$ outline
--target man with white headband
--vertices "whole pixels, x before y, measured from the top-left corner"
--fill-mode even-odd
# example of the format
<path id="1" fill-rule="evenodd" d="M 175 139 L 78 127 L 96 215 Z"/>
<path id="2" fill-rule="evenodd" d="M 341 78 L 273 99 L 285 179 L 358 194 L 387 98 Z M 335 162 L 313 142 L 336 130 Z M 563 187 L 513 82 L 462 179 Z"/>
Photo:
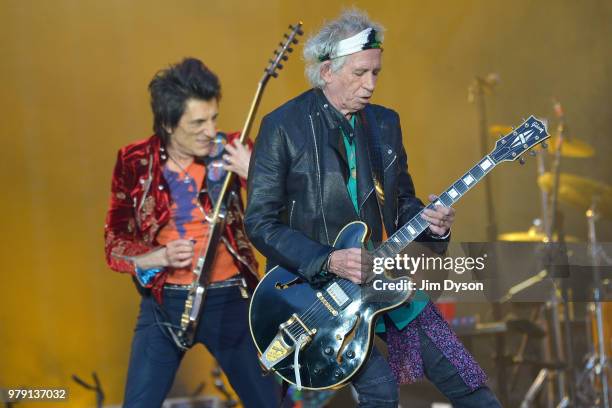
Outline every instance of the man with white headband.
<path id="1" fill-rule="evenodd" d="M 296 272 L 313 284 L 321 283 L 334 274 L 357 283 L 363 283 L 366 261 L 360 249 L 334 249 L 333 240 L 346 224 L 361 219 L 371 228 L 371 243 L 381 242 L 423 209 L 424 205 L 415 195 L 413 182 L 407 170 L 407 161 L 397 112 L 370 103 L 381 69 L 383 29 L 360 11 L 350 10 L 328 23 L 305 44 L 306 75 L 314 88 L 286 103 L 264 117 L 257 137 L 249 173 L 248 205 L 245 220 L 246 231 L 255 247 L 267 257 L 268 268 L 279 265 Z M 398 403 L 398 383 L 412 382 L 425 376 L 457 407 L 499 407 L 499 403 L 485 383 L 487 377 L 424 293 L 419 292 L 412 302 L 378 319 L 376 331 L 388 343 L 388 360 L 374 347 L 369 358 L 351 381 L 358 394 L 360 407 L 396 407 Z M 435 210 L 425 209 L 422 217 L 430 226 L 415 240 L 430 243 L 437 253 L 445 252 L 455 214 L 452 208 L 437 206 Z"/>

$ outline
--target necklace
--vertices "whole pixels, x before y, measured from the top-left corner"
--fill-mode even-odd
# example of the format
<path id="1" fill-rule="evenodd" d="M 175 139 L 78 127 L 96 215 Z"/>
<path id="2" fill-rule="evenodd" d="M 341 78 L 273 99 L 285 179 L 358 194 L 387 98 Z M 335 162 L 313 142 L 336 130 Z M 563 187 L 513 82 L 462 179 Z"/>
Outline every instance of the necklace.
<path id="1" fill-rule="evenodd" d="M 204 208 L 197 197 L 199 193 L 198 194 L 198 189 L 196 183 L 197 183 L 195 179 L 191 177 L 187 171 L 173 156 L 168 153 L 168 157 L 175 163 L 184 174 L 183 183 L 188 184 L 192 182 L 196 192 L 196 197 L 195 204 L 202 214 L 204 222 L 207 220 L 207 214 Z M 200 251 L 200 255 L 201 254 L 203 247 Z"/>
<path id="2" fill-rule="evenodd" d="M 183 183 L 186 184 L 191 184 L 195 192 L 195 196 L 193 202 L 203 216 L 201 222 L 205 224 L 208 222 L 208 217 L 206 212 L 199 198 L 199 193 L 196 179 L 190 176 L 185 167 L 182 166 L 173 156 L 168 153 L 169 159 L 183 172 L 184 176 Z M 202 255 L 207 248 L 206 245 L 201 245 L 198 251 L 197 256 L 193 260 L 197 259 L 198 264 L 203 259 L 203 255 Z M 197 267 L 192 271 L 197 274 L 199 279 L 199 273 L 195 272 L 199 269 Z M 194 246 L 198 241 L 193 240 Z M 185 238 L 179 233 L 181 239 Z M 168 169 L 166 165 L 166 168 L 169 172 L 173 170 Z M 192 282 L 192 286 L 197 280 L 197 279 Z M 194 163 L 192 162 L 190 165 Z"/>
<path id="3" fill-rule="evenodd" d="M 172 155 L 168 154 L 169 158 L 175 163 L 184 174 L 184 178 L 183 183 L 188 184 L 192 182 L 192 179 L 187 171 Z"/>

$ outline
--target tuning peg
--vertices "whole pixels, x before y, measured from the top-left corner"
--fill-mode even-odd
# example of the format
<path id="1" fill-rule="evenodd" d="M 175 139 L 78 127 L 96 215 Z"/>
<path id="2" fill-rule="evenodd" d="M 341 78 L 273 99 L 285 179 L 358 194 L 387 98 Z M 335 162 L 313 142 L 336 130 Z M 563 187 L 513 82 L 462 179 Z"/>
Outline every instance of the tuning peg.
<path id="1" fill-rule="evenodd" d="M 289 37 L 290 36 L 286 33 L 284 33 L 284 37 L 288 39 Z"/>
<path id="2" fill-rule="evenodd" d="M 519 160 L 520 165 L 524 165 L 525 164 L 525 160 L 522 156 Z"/>
<path id="3" fill-rule="evenodd" d="M 297 26 L 289 25 L 289 29 L 296 32 L 297 35 L 302 35 L 303 33 L 303 32 L 300 27 L 300 25 Z"/>
<path id="4" fill-rule="evenodd" d="M 278 73 L 274 72 L 271 74 L 272 77 L 277 78 L 278 77 Z"/>
<path id="5" fill-rule="evenodd" d="M 293 53 L 293 48 L 289 47 L 287 48 L 287 52 L 291 53 L 292 51 Z"/>
<path id="6" fill-rule="evenodd" d="M 548 147 L 548 146 L 547 142 L 543 142 L 541 145 L 543 149 L 547 149 Z"/>
<path id="7" fill-rule="evenodd" d="M 297 44 L 299 42 L 298 39 L 294 38 L 293 37 L 292 42 L 293 44 Z"/>
<path id="8" fill-rule="evenodd" d="M 281 58 L 283 59 L 281 60 L 287 61 L 288 60 L 288 56 L 287 55 L 283 55 Z"/>
<path id="9" fill-rule="evenodd" d="M 283 42 L 279 42 L 279 45 L 281 48 L 284 47 L 284 43 Z"/>
<path id="10" fill-rule="evenodd" d="M 278 62 L 277 67 L 280 71 L 281 70 L 283 69 L 283 65 L 279 63 Z"/>

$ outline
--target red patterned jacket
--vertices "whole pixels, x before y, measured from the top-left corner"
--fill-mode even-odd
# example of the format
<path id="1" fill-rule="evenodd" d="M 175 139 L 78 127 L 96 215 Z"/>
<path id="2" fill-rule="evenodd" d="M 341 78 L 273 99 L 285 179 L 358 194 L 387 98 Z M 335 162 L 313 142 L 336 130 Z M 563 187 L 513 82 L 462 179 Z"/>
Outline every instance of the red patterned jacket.
<path id="1" fill-rule="evenodd" d="M 170 220 L 170 197 L 168 185 L 163 176 L 162 169 L 167 159 L 166 149 L 158 136 L 154 135 L 149 138 L 126 146 L 119 150 L 112 180 L 110 206 L 106 219 L 105 232 L 105 246 L 106 260 L 111 269 L 120 272 L 135 273 L 131 257 L 148 252 L 159 246 L 156 237 L 161 228 Z M 244 185 L 244 179 L 236 182 L 232 188 L 223 240 L 229 251 L 234 257 L 234 261 L 250 287 L 254 287 L 258 281 L 257 264 L 243 226 L 243 204 L 240 195 L 240 184 Z M 168 274 L 164 271 L 157 275 L 150 286 L 156 299 L 161 303 L 161 293 Z M 207 194 L 203 193 L 199 195 L 204 209 L 210 211 L 212 206 Z M 239 137 L 239 132 L 226 135 L 229 143 Z"/>

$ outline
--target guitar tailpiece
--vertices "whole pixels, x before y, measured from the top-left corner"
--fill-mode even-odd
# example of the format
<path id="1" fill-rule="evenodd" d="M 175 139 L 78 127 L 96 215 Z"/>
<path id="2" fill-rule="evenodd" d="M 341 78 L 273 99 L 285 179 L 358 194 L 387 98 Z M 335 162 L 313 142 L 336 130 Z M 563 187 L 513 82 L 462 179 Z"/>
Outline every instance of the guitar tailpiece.
<path id="1" fill-rule="evenodd" d="M 298 339 L 295 345 L 294 358 L 294 362 L 293 364 L 294 368 L 294 372 L 296 383 L 296 387 L 299 392 L 302 389 L 301 382 L 300 370 L 299 359 L 299 354 L 302 347 L 308 340 L 308 337 L 303 333 Z"/>

